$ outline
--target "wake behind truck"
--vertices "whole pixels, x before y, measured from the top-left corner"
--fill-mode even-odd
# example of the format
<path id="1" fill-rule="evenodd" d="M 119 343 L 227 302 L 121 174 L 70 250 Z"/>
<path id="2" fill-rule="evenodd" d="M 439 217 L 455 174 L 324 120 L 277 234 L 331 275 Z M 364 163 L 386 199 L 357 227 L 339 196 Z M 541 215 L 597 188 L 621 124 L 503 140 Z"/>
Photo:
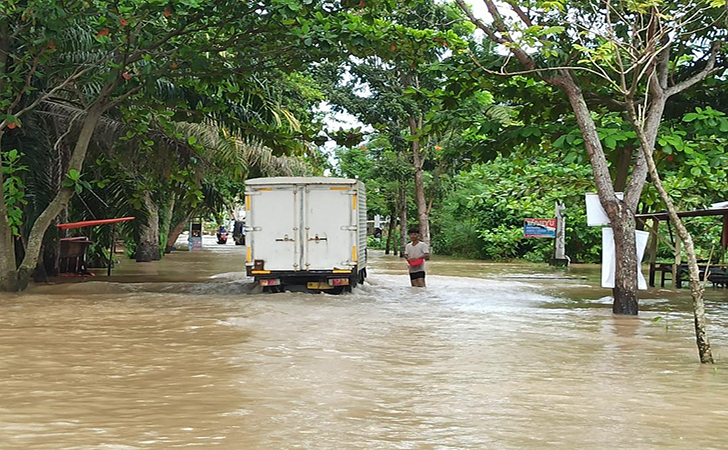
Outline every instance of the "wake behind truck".
<path id="1" fill-rule="evenodd" d="M 367 224 L 366 193 L 364 183 L 354 179 L 319 177 L 274 177 L 251 179 L 246 182 L 246 233 L 247 253 L 246 272 L 267 292 L 283 292 L 287 287 L 298 286 L 314 292 L 324 291 L 334 293 L 349 292 L 358 284 L 363 283 L 366 276 L 367 242 Z"/>

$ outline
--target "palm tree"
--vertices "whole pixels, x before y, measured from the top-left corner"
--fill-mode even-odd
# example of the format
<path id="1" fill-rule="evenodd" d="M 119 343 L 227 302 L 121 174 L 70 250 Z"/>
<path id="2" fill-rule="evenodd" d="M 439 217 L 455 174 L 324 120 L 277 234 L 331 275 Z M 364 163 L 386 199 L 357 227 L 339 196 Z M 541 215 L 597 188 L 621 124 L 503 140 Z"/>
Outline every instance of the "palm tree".
<path id="1" fill-rule="evenodd" d="M 136 216 L 138 220 L 123 225 L 121 230 L 143 255 L 142 259 L 159 257 L 158 242 L 174 242 L 189 218 L 195 214 L 208 213 L 217 214 L 230 207 L 230 200 L 214 186 L 216 178 L 237 180 L 241 185 L 247 175 L 293 175 L 310 173 L 310 167 L 298 156 L 280 155 L 253 138 L 242 138 L 215 126 L 214 122 L 202 124 L 183 122 L 174 123 L 170 134 L 158 126 L 152 127 L 145 135 L 124 141 L 130 126 L 113 116 L 113 110 L 102 118 L 92 138 L 87 164 L 80 185 L 81 189 L 57 220 L 72 221 L 119 216 Z M 31 223 L 51 200 L 62 185 L 70 154 L 70 146 L 75 140 L 85 110 L 62 99 L 42 102 L 37 111 L 26 119 L 23 129 L 8 135 L 4 142 L 7 147 L 19 148 L 25 161 L 34 167 L 25 178 L 28 203 L 23 210 L 23 224 Z M 43 252 L 44 268 L 49 272 L 55 272 L 59 233 L 52 227 L 47 234 Z M 102 228 L 94 238 L 100 259 L 110 240 L 109 231 Z M 23 227 L 18 245 L 21 259 L 28 227 Z M 171 168 L 177 168 L 186 175 L 170 174 Z M 138 143 L 143 139 L 149 146 L 141 148 Z M 160 230 L 160 215 L 164 222 Z"/>

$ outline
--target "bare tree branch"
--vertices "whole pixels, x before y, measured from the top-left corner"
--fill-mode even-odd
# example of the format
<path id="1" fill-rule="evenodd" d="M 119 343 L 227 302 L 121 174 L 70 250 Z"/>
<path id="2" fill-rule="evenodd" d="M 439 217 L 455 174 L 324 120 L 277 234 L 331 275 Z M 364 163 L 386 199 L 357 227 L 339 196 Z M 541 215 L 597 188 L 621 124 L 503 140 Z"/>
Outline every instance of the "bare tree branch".
<path id="1" fill-rule="evenodd" d="M 677 84 L 667 88 L 666 93 L 667 97 L 669 97 L 684 91 L 694 85 L 721 69 L 715 69 L 716 58 L 720 47 L 720 42 L 716 41 L 711 45 L 711 54 L 705 67 L 700 72 L 689 78 Z"/>
<path id="2" fill-rule="evenodd" d="M 46 93 L 38 97 L 35 101 L 14 114 L 15 117 L 19 117 L 33 109 L 39 104 L 54 95 L 54 94 L 82 76 L 89 71 L 96 67 L 94 66 L 90 66 L 77 72 L 70 76 Z M 6 121 L 0 122 L 0 129 L 6 125 Z"/>
<path id="3" fill-rule="evenodd" d="M 470 8 L 465 2 L 464 0 L 456 0 L 456 2 L 462 11 L 468 16 L 469 20 L 488 36 L 491 41 L 498 43 L 505 44 L 507 41 L 499 37 L 492 28 L 487 25 L 482 21 L 476 17 Z"/>
<path id="4" fill-rule="evenodd" d="M 507 2 L 525 25 L 529 27 L 533 26 L 532 20 L 530 18 L 520 7 L 520 6 L 516 4 L 514 0 L 507 0 Z"/>

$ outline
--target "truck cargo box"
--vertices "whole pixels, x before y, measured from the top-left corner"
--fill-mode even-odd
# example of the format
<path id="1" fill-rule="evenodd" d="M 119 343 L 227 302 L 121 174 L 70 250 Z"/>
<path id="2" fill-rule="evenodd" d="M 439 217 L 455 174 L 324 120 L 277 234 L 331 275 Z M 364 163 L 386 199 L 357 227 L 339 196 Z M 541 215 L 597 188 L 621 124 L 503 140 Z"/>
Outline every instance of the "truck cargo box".
<path id="1" fill-rule="evenodd" d="M 246 271 L 268 290 L 277 291 L 291 285 L 303 285 L 312 290 L 329 290 L 334 291 L 349 290 L 357 284 L 363 282 L 366 272 L 367 217 L 365 185 L 356 179 L 318 177 L 275 177 L 253 179 L 246 181 L 246 240 L 248 245 Z"/>

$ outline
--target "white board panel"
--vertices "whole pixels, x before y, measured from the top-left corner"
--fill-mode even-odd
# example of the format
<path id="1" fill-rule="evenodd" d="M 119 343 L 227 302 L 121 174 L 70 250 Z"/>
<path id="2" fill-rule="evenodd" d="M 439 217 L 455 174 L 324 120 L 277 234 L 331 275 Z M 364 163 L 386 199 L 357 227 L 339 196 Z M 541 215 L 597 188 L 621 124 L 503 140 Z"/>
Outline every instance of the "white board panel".
<path id="1" fill-rule="evenodd" d="M 599 200 L 598 194 L 592 193 L 585 194 L 587 217 L 587 226 L 598 226 L 609 225 L 610 221 Z M 621 201 L 625 195 L 621 192 L 614 193 Z"/>
<path id="2" fill-rule="evenodd" d="M 609 288 L 614 288 L 615 284 L 616 259 L 615 252 L 614 234 L 612 228 L 606 227 L 602 229 L 602 264 L 601 281 L 602 287 Z M 641 269 L 641 263 L 649 237 L 649 232 L 636 230 L 637 261 L 638 289 L 643 290 L 647 290 L 647 284 Z"/>

